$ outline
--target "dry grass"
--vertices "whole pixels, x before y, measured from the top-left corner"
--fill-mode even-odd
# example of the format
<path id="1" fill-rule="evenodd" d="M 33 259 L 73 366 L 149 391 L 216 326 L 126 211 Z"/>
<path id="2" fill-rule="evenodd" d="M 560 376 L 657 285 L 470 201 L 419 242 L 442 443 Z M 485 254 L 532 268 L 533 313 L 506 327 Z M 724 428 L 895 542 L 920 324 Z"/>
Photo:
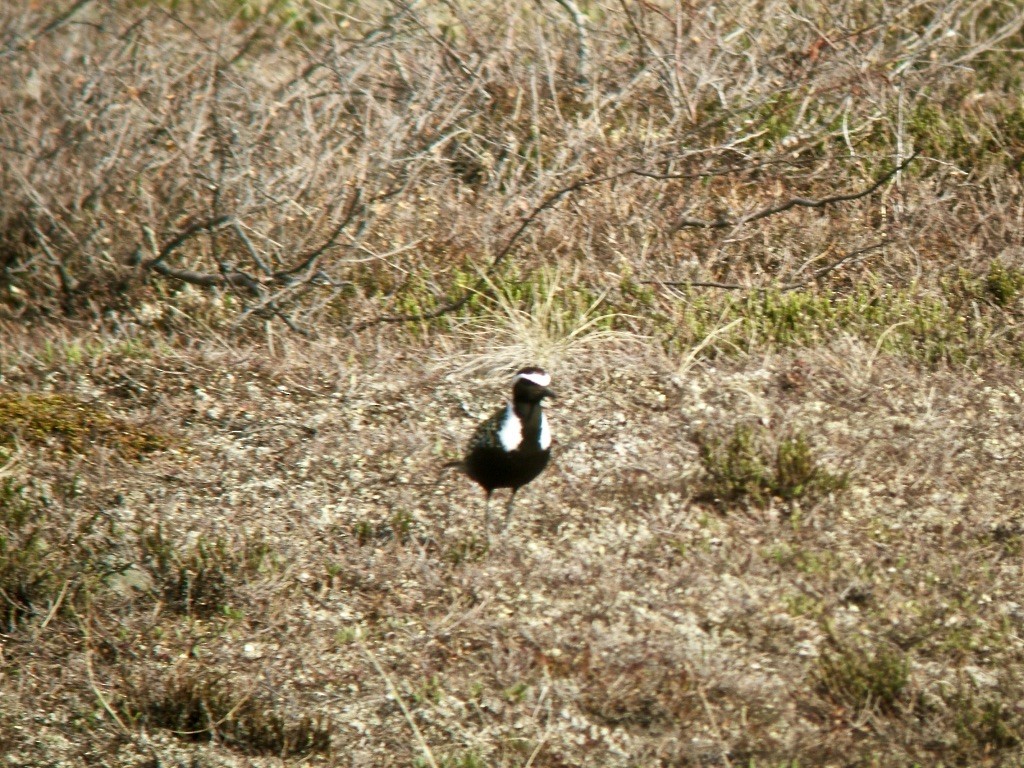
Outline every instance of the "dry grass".
<path id="1" fill-rule="evenodd" d="M 614 368 L 624 356 L 644 354 L 646 339 L 628 328 L 636 319 L 610 309 L 607 292 L 595 296 L 580 284 L 580 274 L 566 275 L 557 270 L 543 270 L 530 281 L 510 281 L 499 284 L 485 276 L 485 291 L 476 295 L 472 304 L 473 314 L 457 323 L 453 330 L 451 351 L 446 357 L 443 368 L 452 369 L 451 358 L 462 359 L 455 367 L 459 375 L 478 374 L 493 376 L 499 372 L 510 373 L 524 359 L 553 370 L 597 372 Z"/>
<path id="2" fill-rule="evenodd" d="M 960 0 L 893 4 L 744 2 L 728 7 L 658 3 L 413 4 L 367 3 L 85 3 L 22 3 L 0 9 L 0 410 L 0 750 L 11 765 L 534 766 L 1018 765 L 1024 758 L 1024 608 L 1020 597 L 1024 486 L 1022 189 L 1021 20 L 1013 4 Z M 523 492 L 507 534 L 485 539 L 480 491 L 442 466 L 506 392 L 508 370 L 528 362 L 550 366 L 560 397 L 550 408 L 557 452 L 549 471 Z"/>

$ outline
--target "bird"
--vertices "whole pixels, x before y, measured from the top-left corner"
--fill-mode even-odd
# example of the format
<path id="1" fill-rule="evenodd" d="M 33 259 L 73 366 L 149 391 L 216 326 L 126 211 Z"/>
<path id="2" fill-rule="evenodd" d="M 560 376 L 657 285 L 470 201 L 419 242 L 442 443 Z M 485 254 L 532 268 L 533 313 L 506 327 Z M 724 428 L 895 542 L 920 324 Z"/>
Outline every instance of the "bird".
<path id="1" fill-rule="evenodd" d="M 463 463 L 464 472 L 486 492 L 485 512 L 485 530 L 490 528 L 490 502 L 493 491 L 498 488 L 511 488 L 511 495 L 506 506 L 505 527 L 509 524 L 515 496 L 519 488 L 535 479 L 544 469 L 549 462 L 552 437 L 547 418 L 543 411 L 542 402 L 545 398 L 556 398 L 556 394 L 549 388 L 551 377 L 543 368 L 532 366 L 519 369 L 512 378 L 512 399 L 478 425 L 469 442 Z"/>

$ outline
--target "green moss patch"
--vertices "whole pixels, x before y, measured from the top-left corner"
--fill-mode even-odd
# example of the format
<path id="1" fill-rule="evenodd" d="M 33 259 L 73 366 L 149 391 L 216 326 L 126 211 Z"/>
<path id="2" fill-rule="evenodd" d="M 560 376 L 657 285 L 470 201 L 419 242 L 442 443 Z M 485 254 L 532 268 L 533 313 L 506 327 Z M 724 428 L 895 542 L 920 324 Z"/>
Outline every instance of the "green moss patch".
<path id="1" fill-rule="evenodd" d="M 9 443 L 15 440 L 22 440 L 32 443 L 48 443 L 56 439 L 68 452 L 84 454 L 91 446 L 100 445 L 112 448 L 125 458 L 134 458 L 144 453 L 168 447 L 170 442 L 166 435 L 134 424 L 105 412 L 96 406 L 66 394 L 34 393 L 0 393 L 0 442 Z"/>

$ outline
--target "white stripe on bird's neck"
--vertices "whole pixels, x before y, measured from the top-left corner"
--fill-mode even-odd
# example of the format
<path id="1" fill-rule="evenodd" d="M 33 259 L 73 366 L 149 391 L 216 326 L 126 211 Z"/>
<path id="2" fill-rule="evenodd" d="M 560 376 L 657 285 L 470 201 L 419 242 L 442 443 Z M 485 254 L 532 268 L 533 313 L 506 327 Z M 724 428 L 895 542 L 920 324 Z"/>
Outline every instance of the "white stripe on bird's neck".
<path id="1" fill-rule="evenodd" d="M 506 407 L 505 414 L 498 432 L 498 438 L 502 448 L 506 451 L 512 451 L 517 449 L 522 442 L 523 438 L 522 425 L 518 416 L 515 412 L 511 402 Z"/>

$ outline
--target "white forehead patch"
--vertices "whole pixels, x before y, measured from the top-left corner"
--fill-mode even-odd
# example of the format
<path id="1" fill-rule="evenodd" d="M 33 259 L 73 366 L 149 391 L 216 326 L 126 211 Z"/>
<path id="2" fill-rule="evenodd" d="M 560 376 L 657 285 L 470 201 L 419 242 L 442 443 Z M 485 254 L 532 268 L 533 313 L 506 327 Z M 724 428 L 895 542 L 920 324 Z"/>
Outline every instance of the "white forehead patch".
<path id="1" fill-rule="evenodd" d="M 515 413 L 511 404 L 509 404 L 506 409 L 502 423 L 498 431 L 498 438 L 502 448 L 506 451 L 512 451 L 517 449 L 522 442 L 523 437 L 521 421 Z"/>
<path id="2" fill-rule="evenodd" d="M 545 372 L 529 372 L 525 373 L 518 373 L 514 376 L 513 385 L 520 380 L 526 380 L 542 387 L 546 387 L 550 385 L 551 381 L 550 375 Z"/>

